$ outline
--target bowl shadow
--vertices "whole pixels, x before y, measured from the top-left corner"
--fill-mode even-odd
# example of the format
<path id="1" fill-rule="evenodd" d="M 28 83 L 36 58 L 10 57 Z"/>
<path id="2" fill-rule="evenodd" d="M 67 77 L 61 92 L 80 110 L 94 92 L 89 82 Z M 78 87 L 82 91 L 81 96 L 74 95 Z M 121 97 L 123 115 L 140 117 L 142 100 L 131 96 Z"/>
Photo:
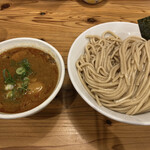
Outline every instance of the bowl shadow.
<path id="1" fill-rule="evenodd" d="M 113 121 L 102 115 L 97 112 L 93 109 L 78 95 L 71 82 L 69 78 L 68 72 L 66 70 L 66 73 L 63 86 L 61 92 L 62 97 L 61 99 L 64 109 L 67 113 L 68 118 L 70 123 L 72 125 L 68 127 L 68 130 L 72 129 L 75 130 L 75 134 L 77 131 L 77 137 L 74 135 L 72 135 L 73 140 L 75 138 L 80 139 L 75 142 L 69 139 L 68 143 L 73 142 L 74 144 L 74 149 L 81 149 L 79 147 L 81 144 L 86 145 L 84 144 L 89 145 L 88 149 L 108 150 L 113 148 L 114 146 L 116 150 L 118 150 L 115 145 L 119 145 L 119 149 L 124 150 L 124 148 L 121 143 L 119 139 L 115 134 L 111 132 L 109 128 L 111 128 Z M 110 145 L 110 141 L 111 143 L 111 148 Z M 84 146 L 83 149 L 85 148 Z"/>
<path id="2" fill-rule="evenodd" d="M 122 149 L 120 150 L 124 150 L 124 148 L 119 138 L 113 133 L 110 130 L 113 125 L 113 123 L 114 121 L 100 114 L 94 110 L 87 104 L 82 99 L 78 94 L 75 100 L 71 107 L 73 111 L 72 110 L 69 114 L 69 118 L 77 132 L 85 142 L 84 144 L 86 144 L 93 148 L 91 149 L 104 150 L 109 150 L 113 148 L 114 146 L 116 150 Z M 119 146 L 119 149 L 117 147 L 116 145 L 120 145 Z"/>

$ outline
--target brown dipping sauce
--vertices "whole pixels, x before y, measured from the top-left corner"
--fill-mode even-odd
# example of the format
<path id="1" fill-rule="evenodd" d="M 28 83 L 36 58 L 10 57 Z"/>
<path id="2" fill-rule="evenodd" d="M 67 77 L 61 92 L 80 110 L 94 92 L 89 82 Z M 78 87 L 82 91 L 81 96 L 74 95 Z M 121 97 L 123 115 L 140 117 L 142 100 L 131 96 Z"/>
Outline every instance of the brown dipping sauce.
<path id="1" fill-rule="evenodd" d="M 46 53 L 40 50 L 33 48 L 29 47 L 25 48 L 21 47 L 19 48 L 15 48 L 1 54 L 0 57 L 0 112 L 11 113 L 17 113 L 26 111 L 31 109 L 39 105 L 40 104 L 49 97 L 55 88 L 58 80 L 58 68 L 56 63 L 53 57 Z M 5 69 L 9 70 L 10 74 L 13 75 L 15 74 L 17 67 L 16 65 L 10 63 L 15 62 L 19 62 L 24 59 L 28 59 L 28 61 L 33 72 L 31 75 L 29 75 L 28 91 L 21 96 L 14 99 L 7 99 L 5 95 L 6 95 L 5 82 L 4 83 L 3 70 Z"/>

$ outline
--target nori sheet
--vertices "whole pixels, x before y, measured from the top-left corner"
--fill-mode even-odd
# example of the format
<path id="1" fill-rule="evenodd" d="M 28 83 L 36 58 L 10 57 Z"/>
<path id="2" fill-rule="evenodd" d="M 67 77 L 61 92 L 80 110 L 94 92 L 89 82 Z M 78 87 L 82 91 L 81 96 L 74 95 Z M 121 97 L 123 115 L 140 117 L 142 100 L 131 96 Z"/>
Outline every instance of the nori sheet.
<path id="1" fill-rule="evenodd" d="M 138 20 L 138 23 L 141 34 L 141 36 L 147 40 L 149 40 L 150 38 L 150 16 L 143 18 Z"/>

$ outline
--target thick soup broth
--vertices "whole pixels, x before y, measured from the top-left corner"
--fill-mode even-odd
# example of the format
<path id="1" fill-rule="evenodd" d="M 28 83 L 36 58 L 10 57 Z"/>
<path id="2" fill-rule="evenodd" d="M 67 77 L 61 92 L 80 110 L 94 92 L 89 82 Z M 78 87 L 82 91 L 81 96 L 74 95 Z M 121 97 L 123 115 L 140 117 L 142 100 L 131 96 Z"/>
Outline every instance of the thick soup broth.
<path id="1" fill-rule="evenodd" d="M 13 113 L 17 113 L 26 111 L 31 109 L 39 105 L 40 104 L 49 97 L 55 88 L 57 83 L 58 77 L 58 68 L 56 63 L 53 57 L 52 57 L 48 54 L 43 52 L 40 50 L 33 48 L 25 48 L 21 47 L 19 48 L 15 48 L 1 54 L 0 57 L 0 112 Z"/>

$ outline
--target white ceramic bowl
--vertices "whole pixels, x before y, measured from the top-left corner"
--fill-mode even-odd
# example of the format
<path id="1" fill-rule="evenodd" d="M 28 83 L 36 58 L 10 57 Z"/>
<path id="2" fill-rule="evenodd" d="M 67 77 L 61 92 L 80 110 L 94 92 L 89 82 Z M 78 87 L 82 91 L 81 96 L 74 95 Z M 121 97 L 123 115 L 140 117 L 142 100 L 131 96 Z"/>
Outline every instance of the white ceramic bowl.
<path id="1" fill-rule="evenodd" d="M 133 35 L 140 36 L 140 32 L 137 24 L 124 22 L 109 22 L 107 23 L 101 24 L 93 27 L 87 30 L 81 34 L 77 38 L 72 45 L 69 52 L 68 59 L 68 70 L 70 78 L 75 88 L 82 98 L 92 107 L 97 111 L 102 114 L 110 118 L 121 122 L 133 124 L 142 125 L 150 125 L 150 112 L 142 114 L 131 116 L 124 114 L 119 113 L 114 111 L 112 111 L 102 106 L 101 108 L 92 97 L 91 97 L 83 86 L 79 79 L 75 65 L 75 63 L 79 57 L 84 51 L 84 48 L 88 41 L 85 37 L 87 35 L 101 35 L 104 31 L 108 30 L 112 31 L 122 38 L 123 39 L 127 38 L 129 36 Z"/>
<path id="2" fill-rule="evenodd" d="M 36 107 L 30 110 L 24 112 L 11 114 L 4 113 L 0 113 L 0 119 L 11 119 L 20 118 L 24 117 L 29 116 L 38 112 L 48 105 L 54 98 L 56 96 L 60 89 L 63 83 L 65 73 L 65 69 L 64 62 L 61 55 L 60 54 L 53 46 L 44 41 L 32 38 L 15 38 L 13 39 L 7 40 L 0 43 L 0 54 L 10 49 L 17 47 L 31 47 L 39 49 L 49 54 L 55 59 L 58 66 L 59 71 L 59 75 L 57 84 L 52 94 L 42 103 Z"/>

